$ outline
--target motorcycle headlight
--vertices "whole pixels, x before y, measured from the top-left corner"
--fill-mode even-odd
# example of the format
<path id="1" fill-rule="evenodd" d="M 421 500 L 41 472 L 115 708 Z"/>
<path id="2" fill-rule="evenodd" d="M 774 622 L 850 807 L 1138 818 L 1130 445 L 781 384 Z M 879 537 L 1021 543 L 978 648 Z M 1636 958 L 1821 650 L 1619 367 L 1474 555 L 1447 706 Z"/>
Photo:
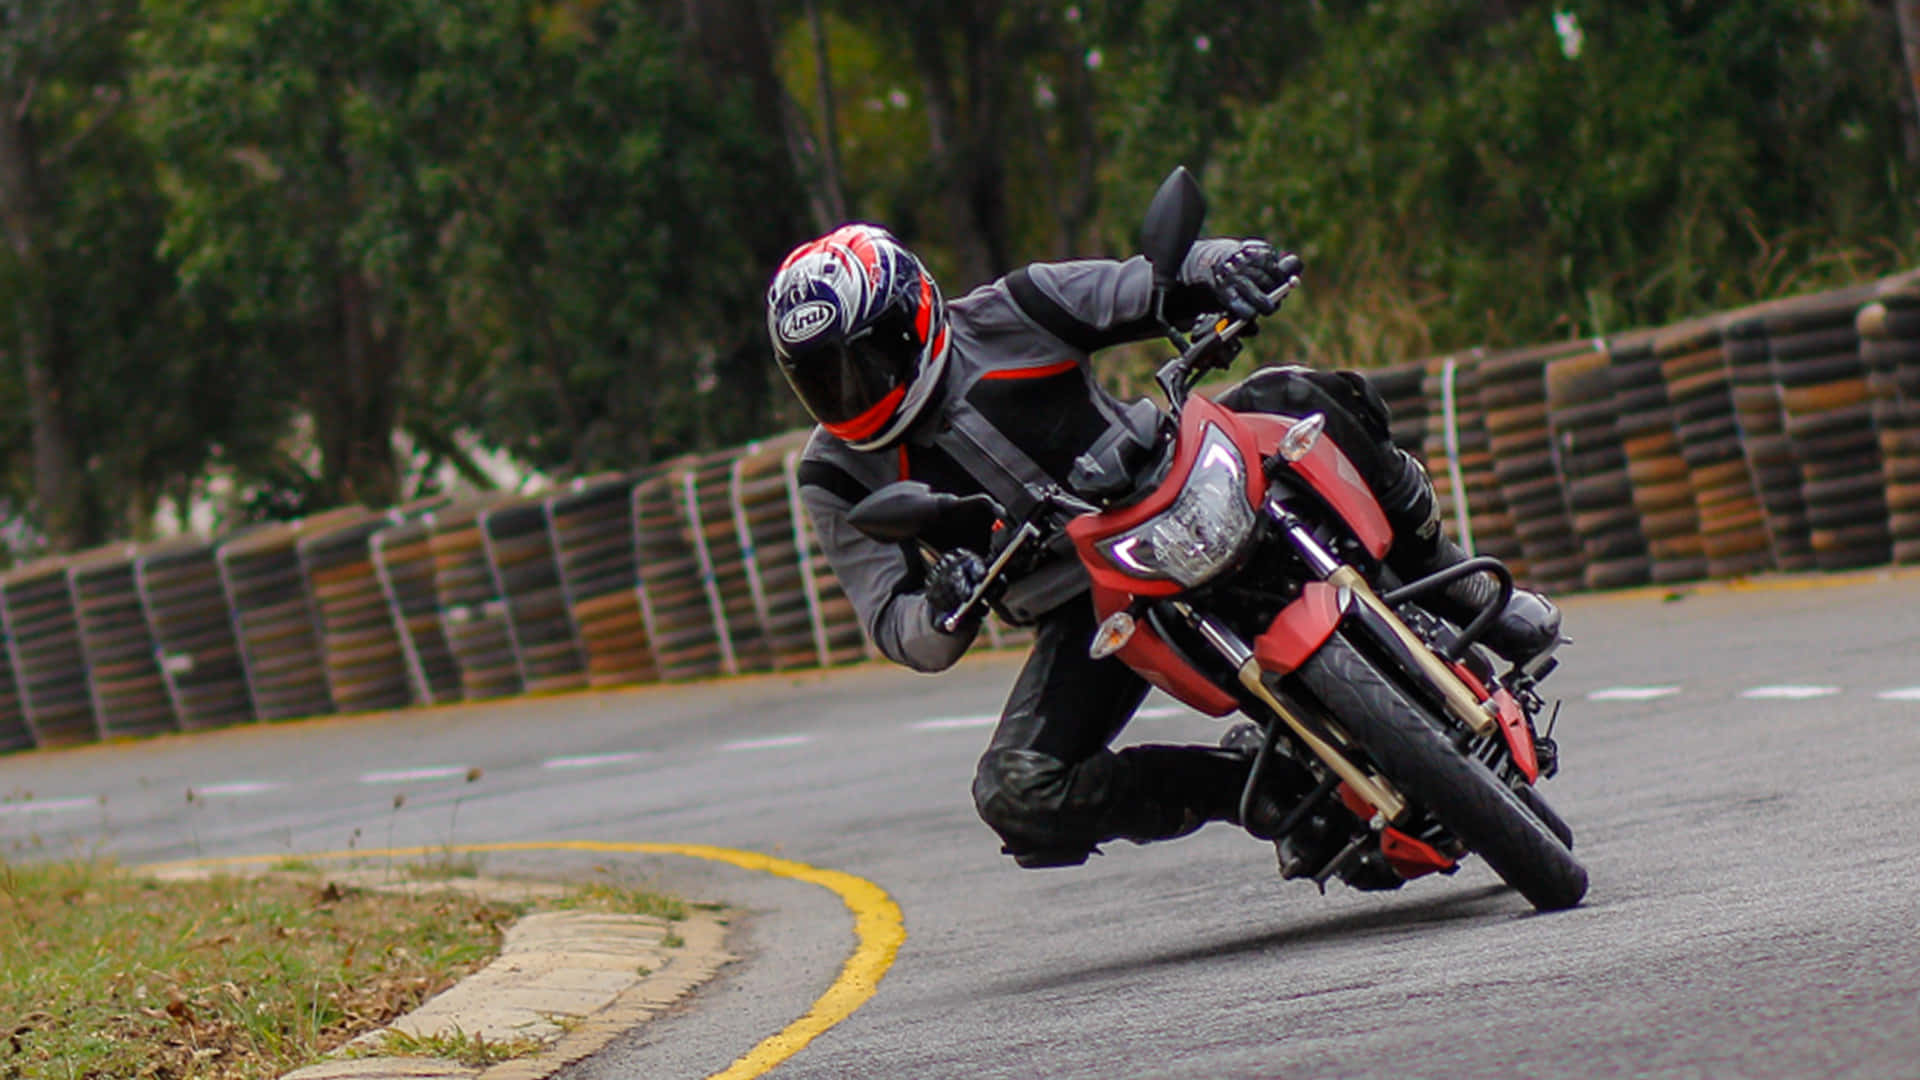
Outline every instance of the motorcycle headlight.
<path id="1" fill-rule="evenodd" d="M 1247 472 L 1243 457 L 1226 433 L 1217 426 L 1207 426 L 1198 458 L 1178 496 L 1168 509 L 1142 525 L 1101 543 L 1097 549 L 1115 564 L 1145 577 L 1170 579 L 1190 588 L 1204 582 L 1234 561 L 1253 534 L 1257 516 L 1246 492 Z"/>

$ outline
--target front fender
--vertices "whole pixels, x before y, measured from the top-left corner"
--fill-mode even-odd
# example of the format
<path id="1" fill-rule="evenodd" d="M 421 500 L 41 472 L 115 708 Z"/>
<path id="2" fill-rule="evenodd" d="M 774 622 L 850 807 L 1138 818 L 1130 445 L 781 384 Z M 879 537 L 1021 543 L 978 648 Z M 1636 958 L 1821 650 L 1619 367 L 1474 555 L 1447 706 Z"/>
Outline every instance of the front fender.
<path id="1" fill-rule="evenodd" d="M 1254 642 L 1255 657 L 1264 671 L 1284 675 L 1296 669 L 1324 645 L 1338 627 L 1351 601 L 1351 594 L 1346 590 L 1317 580 L 1304 586 L 1300 596 L 1278 614 L 1268 628 Z"/>

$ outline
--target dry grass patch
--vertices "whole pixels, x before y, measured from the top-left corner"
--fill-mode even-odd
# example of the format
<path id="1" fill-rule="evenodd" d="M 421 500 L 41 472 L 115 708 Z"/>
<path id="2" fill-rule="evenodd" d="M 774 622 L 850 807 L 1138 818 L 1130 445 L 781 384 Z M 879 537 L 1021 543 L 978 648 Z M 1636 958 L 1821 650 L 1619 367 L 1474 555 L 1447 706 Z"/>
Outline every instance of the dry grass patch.
<path id="1" fill-rule="evenodd" d="M 503 929 L 532 905 L 483 901 L 466 895 L 359 889 L 303 872 L 163 883 L 99 862 L 16 866 L 0 860 L 0 1080 L 230 1080 L 277 1077 L 403 1015 L 497 955 Z M 639 890 L 601 889 L 547 904 L 667 914 L 680 903 Z"/>

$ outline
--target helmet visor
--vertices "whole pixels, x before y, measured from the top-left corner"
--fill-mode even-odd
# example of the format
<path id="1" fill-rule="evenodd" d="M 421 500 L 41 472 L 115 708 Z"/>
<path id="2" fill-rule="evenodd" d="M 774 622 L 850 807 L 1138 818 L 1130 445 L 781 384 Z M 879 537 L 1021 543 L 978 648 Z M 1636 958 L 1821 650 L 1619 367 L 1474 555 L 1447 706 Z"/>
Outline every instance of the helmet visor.
<path id="1" fill-rule="evenodd" d="M 844 341 L 831 340 L 779 359 L 780 368 L 801 401 L 818 422 L 833 426 L 870 424 L 875 431 L 883 424 L 891 411 L 881 408 L 890 402 L 896 406 L 918 370 L 922 347 L 906 305 L 894 305 L 869 328 Z"/>

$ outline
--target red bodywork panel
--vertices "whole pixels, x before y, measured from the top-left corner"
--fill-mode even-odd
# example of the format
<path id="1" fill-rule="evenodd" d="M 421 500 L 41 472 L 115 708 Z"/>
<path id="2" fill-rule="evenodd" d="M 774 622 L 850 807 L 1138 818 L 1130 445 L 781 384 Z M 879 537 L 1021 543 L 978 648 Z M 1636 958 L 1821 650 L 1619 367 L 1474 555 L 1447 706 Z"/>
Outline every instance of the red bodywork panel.
<path id="1" fill-rule="evenodd" d="M 1189 664 L 1155 632 L 1145 619 L 1141 619 L 1132 637 L 1115 655 L 1152 684 L 1205 715 L 1218 717 L 1236 711 L 1239 701 Z M 1092 594 L 1097 616 L 1102 619 L 1126 607 L 1131 598 L 1126 594 L 1103 588 L 1095 583 Z"/>
<path id="2" fill-rule="evenodd" d="M 1382 853 L 1400 876 L 1409 880 L 1431 872 L 1449 872 L 1455 868 L 1456 863 L 1429 845 L 1392 827 L 1382 830 L 1380 844 Z"/>
<path id="3" fill-rule="evenodd" d="M 1521 708 L 1509 692 L 1503 689 L 1493 696 L 1498 723 L 1515 763 L 1531 784 L 1538 780 L 1539 766 L 1531 732 Z"/>
<path id="4" fill-rule="evenodd" d="M 1301 595 L 1278 614 L 1267 631 L 1254 641 L 1255 655 L 1264 671 L 1283 675 L 1294 670 L 1321 648 L 1337 627 L 1344 613 L 1337 587 L 1318 581 L 1304 585 Z"/>
<path id="5" fill-rule="evenodd" d="M 1370 554 L 1377 559 L 1383 557 L 1393 541 L 1392 530 L 1371 491 L 1350 461 L 1328 437 L 1317 439 L 1307 456 L 1292 465 L 1346 522 Z M 1290 417 L 1261 413 L 1238 414 L 1241 422 L 1252 430 L 1262 456 L 1271 455 L 1277 450 L 1282 436 L 1298 421 Z"/>

